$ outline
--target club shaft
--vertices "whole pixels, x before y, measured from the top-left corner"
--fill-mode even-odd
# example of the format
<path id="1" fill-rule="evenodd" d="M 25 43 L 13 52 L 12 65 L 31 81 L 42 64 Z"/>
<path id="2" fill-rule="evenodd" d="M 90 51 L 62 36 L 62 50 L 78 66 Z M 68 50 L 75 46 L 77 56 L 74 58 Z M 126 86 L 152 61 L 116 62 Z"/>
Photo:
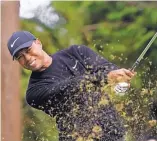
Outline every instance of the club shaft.
<path id="1" fill-rule="evenodd" d="M 156 38 L 157 36 L 157 31 L 150 41 L 143 51 L 138 58 L 131 68 L 130 70 L 132 70 L 132 71 L 138 66 L 140 62 L 143 58 L 146 53 Z"/>

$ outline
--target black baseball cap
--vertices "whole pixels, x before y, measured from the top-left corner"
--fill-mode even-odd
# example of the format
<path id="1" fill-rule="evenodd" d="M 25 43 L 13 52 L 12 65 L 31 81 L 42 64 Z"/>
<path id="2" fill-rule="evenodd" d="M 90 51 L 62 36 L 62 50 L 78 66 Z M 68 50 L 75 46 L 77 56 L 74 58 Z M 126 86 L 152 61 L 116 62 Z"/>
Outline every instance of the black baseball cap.
<path id="1" fill-rule="evenodd" d="M 7 45 L 11 55 L 13 56 L 13 61 L 14 59 L 14 57 L 17 52 L 24 48 L 30 47 L 32 44 L 35 39 L 36 41 L 36 37 L 34 35 L 27 31 L 16 31 L 18 32 L 14 32 L 8 41 L 8 44 Z"/>

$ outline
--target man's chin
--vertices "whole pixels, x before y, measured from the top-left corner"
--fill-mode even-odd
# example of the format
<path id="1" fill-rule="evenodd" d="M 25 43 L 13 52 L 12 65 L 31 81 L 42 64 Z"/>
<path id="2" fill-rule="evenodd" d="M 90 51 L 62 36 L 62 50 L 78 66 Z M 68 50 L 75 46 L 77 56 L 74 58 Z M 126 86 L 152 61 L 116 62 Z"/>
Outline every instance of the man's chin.
<path id="1" fill-rule="evenodd" d="M 40 71 L 41 68 L 39 67 L 31 67 L 27 68 L 24 68 L 29 70 L 32 71 Z"/>
<path id="2" fill-rule="evenodd" d="M 31 71 L 43 71 L 45 68 L 41 65 L 37 65 L 35 66 L 30 67 L 32 66 L 25 67 L 27 66 L 24 67 L 24 68 Z"/>

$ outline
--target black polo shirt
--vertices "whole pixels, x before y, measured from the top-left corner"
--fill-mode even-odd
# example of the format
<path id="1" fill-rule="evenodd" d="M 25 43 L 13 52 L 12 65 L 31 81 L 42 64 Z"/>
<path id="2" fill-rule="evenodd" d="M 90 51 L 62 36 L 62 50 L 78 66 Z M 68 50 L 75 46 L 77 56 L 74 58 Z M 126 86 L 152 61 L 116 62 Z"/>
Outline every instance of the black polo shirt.
<path id="1" fill-rule="evenodd" d="M 29 83 L 26 95 L 26 100 L 28 104 L 35 108 L 43 111 L 48 114 L 52 116 L 56 116 L 57 118 L 58 127 L 60 131 L 60 141 L 64 140 L 73 141 L 71 133 L 75 130 L 81 129 L 78 131 L 81 137 L 82 136 L 80 132 L 85 130 L 85 124 L 90 125 L 88 131 L 92 131 L 93 126 L 99 126 L 104 130 L 102 134 L 102 138 L 110 139 L 113 140 L 105 132 L 112 134 L 116 140 L 123 136 L 123 129 L 121 123 L 117 114 L 113 106 L 106 106 L 97 108 L 98 110 L 94 112 L 90 111 L 89 108 L 96 107 L 98 106 L 101 99 L 102 94 L 97 94 L 101 92 L 86 90 L 87 81 L 93 85 L 93 90 L 99 90 L 95 87 L 100 87 L 101 82 L 107 83 L 106 77 L 108 72 L 112 70 L 118 69 L 118 67 L 105 59 L 93 51 L 89 48 L 83 45 L 74 45 L 66 49 L 60 51 L 52 55 L 52 64 L 45 70 L 41 72 L 32 72 Z M 112 126 L 112 129 L 108 129 L 104 125 Z M 78 111 L 74 114 L 75 109 Z M 86 91 L 79 91 L 84 89 Z M 95 116 L 99 114 L 101 116 Z M 105 121 L 103 117 L 106 117 Z M 85 122 L 86 119 L 90 119 Z M 75 129 L 74 125 L 76 125 L 76 129 Z M 109 97 L 105 96 L 107 99 Z"/>

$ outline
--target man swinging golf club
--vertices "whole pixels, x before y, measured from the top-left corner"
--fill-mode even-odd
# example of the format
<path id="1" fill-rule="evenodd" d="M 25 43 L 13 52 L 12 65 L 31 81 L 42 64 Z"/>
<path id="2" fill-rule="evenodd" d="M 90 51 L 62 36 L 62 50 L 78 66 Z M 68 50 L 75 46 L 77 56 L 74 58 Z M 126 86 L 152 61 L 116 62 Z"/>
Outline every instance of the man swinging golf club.
<path id="1" fill-rule="evenodd" d="M 13 33 L 8 42 L 8 48 L 14 60 L 18 61 L 21 66 L 27 69 L 32 71 L 26 93 L 26 97 L 27 103 L 31 106 L 35 108 L 43 111 L 53 117 L 55 116 L 59 131 L 59 141 L 78 141 L 82 140 L 99 141 L 123 141 L 123 137 L 125 133 L 122 121 L 115 109 L 110 101 L 109 97 L 105 94 L 103 94 L 99 91 L 102 83 L 114 83 L 125 82 L 129 83 L 135 74 L 134 72 L 127 69 L 120 69 L 115 65 L 104 58 L 100 56 L 89 48 L 83 45 L 73 45 L 52 55 L 49 55 L 43 50 L 41 41 L 28 31 L 18 31 Z"/>

